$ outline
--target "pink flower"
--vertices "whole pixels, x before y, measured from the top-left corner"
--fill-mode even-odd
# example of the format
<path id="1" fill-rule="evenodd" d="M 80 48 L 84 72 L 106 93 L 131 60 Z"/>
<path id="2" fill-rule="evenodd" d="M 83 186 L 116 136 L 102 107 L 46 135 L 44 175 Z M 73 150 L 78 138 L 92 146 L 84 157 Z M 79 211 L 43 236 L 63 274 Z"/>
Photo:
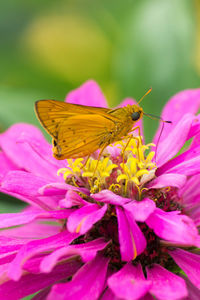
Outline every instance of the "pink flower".
<path id="1" fill-rule="evenodd" d="M 0 191 L 14 196 L 29 204 L 21 213 L 0 214 L 1 241 L 0 254 L 0 299 L 20 299 L 30 294 L 37 293 L 32 299 L 152 299 L 200 299 L 200 254 L 195 248 L 200 246 L 200 239 L 197 228 L 200 224 L 200 190 L 199 186 L 200 172 L 200 117 L 195 115 L 200 106 L 200 89 L 184 91 L 174 96 L 165 106 L 162 117 L 174 123 L 166 125 L 157 148 L 156 162 L 149 147 L 154 145 L 145 145 L 139 136 L 137 148 L 134 139 L 127 148 L 124 166 L 122 163 L 121 150 L 123 142 L 108 147 L 98 166 L 95 178 L 93 178 L 93 171 L 96 165 L 95 153 L 84 167 L 82 159 L 58 161 L 52 157 L 51 146 L 46 142 L 38 129 L 28 124 L 16 124 L 0 136 Z M 66 100 L 73 103 L 106 107 L 106 100 L 95 82 L 89 81 L 78 89 L 69 93 Z M 126 99 L 121 105 L 135 103 L 130 99 Z M 192 143 L 182 150 L 186 142 L 193 137 Z M 154 143 L 158 141 L 159 129 L 154 139 Z"/>

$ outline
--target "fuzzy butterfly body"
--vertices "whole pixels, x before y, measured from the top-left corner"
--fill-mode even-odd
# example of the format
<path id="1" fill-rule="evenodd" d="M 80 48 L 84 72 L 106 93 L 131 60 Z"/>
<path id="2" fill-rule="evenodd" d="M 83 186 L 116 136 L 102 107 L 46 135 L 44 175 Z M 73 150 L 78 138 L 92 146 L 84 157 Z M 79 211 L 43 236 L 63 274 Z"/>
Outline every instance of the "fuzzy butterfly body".
<path id="1" fill-rule="evenodd" d="M 57 159 L 62 160 L 68 158 L 75 158 L 88 156 L 98 149 L 103 149 L 112 143 L 120 140 L 127 136 L 131 132 L 134 125 L 143 115 L 143 109 L 137 105 L 128 105 L 125 107 L 114 109 L 79 105 L 53 100 L 40 100 L 35 103 L 36 115 L 44 128 L 53 138 L 52 145 L 53 143 L 53 156 Z"/>

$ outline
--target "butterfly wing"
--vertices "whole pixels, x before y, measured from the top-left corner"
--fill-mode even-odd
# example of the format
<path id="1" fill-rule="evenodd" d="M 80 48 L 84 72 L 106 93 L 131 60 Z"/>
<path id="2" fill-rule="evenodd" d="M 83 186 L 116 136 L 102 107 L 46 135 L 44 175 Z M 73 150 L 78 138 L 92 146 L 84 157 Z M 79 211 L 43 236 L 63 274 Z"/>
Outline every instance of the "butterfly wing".
<path id="1" fill-rule="evenodd" d="M 113 117 L 109 115 L 110 109 L 77 105 L 53 100 L 42 100 L 35 103 L 36 113 L 41 123 L 47 131 L 53 138 L 53 154 L 58 159 L 83 157 L 92 153 L 104 145 L 109 145 L 111 133 L 114 129 L 117 118 Z"/>
<path id="2" fill-rule="evenodd" d="M 62 124 L 65 119 L 74 116 L 78 114 L 98 114 L 105 115 L 111 110 L 107 108 L 95 107 L 86 106 L 73 104 L 59 101 L 55 100 L 40 100 L 35 103 L 35 111 L 38 118 L 40 122 L 45 129 L 51 136 L 55 138 L 57 137 L 58 127 Z"/>

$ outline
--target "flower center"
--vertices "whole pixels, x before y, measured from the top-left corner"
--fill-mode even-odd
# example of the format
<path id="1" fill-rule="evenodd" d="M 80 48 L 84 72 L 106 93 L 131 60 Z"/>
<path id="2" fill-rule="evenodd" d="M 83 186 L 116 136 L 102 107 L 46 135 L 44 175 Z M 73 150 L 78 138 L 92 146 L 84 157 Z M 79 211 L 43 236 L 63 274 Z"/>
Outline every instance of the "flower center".
<path id="1" fill-rule="evenodd" d="M 127 141 L 122 141 L 115 144 L 119 153 L 117 156 L 113 157 L 108 154 L 101 157 L 99 161 L 91 157 L 84 163 L 84 158 L 72 159 L 67 159 L 68 166 L 59 170 L 57 175 L 63 174 L 64 179 L 68 184 L 72 181 L 79 186 L 88 187 L 91 193 L 96 193 L 104 189 L 108 189 L 127 197 L 132 197 L 141 192 L 145 183 L 151 180 L 154 176 L 156 168 L 155 162 L 153 162 L 154 152 L 149 150 L 153 144 L 143 145 L 141 137 L 132 138 L 127 145 Z"/>
<path id="2" fill-rule="evenodd" d="M 155 153 L 149 148 L 156 145 L 150 144 L 144 145 L 141 137 L 132 138 L 129 142 L 125 141 L 118 142 L 113 146 L 109 147 L 111 153 L 115 151 L 115 155 L 105 153 L 99 161 L 91 157 L 84 163 L 84 158 L 72 159 L 67 159 L 68 166 L 59 170 L 58 175 L 62 174 L 66 182 L 75 186 L 82 187 L 89 189 L 91 194 L 97 193 L 105 189 L 109 190 L 123 197 L 139 201 L 146 197 L 150 198 L 155 202 L 157 207 L 161 208 L 165 211 L 170 211 L 179 209 L 177 192 L 175 188 L 153 189 L 149 190 L 145 187 L 146 183 L 150 181 L 155 177 L 156 165 L 154 159 Z M 121 261 L 119 240 L 118 237 L 118 225 L 115 207 L 109 203 L 107 211 L 102 219 L 94 225 L 92 229 L 83 236 L 77 239 L 75 243 L 88 242 L 103 236 L 108 241 L 112 241 L 106 249 L 104 254 L 110 257 L 113 268 L 120 269 L 125 263 Z M 135 262 L 140 261 L 144 267 L 153 263 L 158 263 L 164 266 L 171 264 L 171 260 L 167 253 L 167 247 L 161 244 L 160 240 L 150 228 L 144 223 L 138 223 L 139 226 L 145 237 L 147 242 L 147 246 L 144 252 L 140 255 L 136 257 Z M 96 203 L 94 199 L 91 202 L 87 195 L 83 199 L 90 202 Z"/>

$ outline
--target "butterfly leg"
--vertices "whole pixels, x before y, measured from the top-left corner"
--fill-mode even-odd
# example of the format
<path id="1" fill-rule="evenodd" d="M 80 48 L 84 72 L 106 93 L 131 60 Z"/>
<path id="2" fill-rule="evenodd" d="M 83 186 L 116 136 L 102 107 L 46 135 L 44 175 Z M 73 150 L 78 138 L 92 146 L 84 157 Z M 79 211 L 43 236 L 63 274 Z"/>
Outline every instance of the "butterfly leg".
<path id="1" fill-rule="evenodd" d="M 104 144 L 99 153 L 96 166 L 94 171 L 93 176 L 93 178 L 95 174 L 99 163 L 100 158 L 104 150 L 108 145 L 107 143 L 105 144 Z"/>
<path id="2" fill-rule="evenodd" d="M 90 155 L 88 155 L 82 167 L 80 168 L 83 169 L 85 167 L 90 157 Z"/>
<path id="3" fill-rule="evenodd" d="M 125 146 L 122 151 L 122 158 L 123 168 L 124 166 L 124 157 L 125 151 L 128 146 L 130 142 L 133 137 L 133 135 L 126 136 L 128 137 L 128 140 Z"/>
<path id="4" fill-rule="evenodd" d="M 137 140 L 137 146 L 138 156 L 140 160 L 139 147 L 140 139 L 138 137 L 134 137 L 132 134 L 127 136 L 128 138 L 128 140 L 123 150 L 122 149 L 123 164 L 124 167 L 124 157 L 125 151 L 127 148 L 132 138 L 136 140 Z M 130 131 L 132 132 L 136 130 L 138 130 L 138 133 L 141 138 L 141 134 L 140 127 L 138 126 L 134 128 L 132 128 L 134 129 Z"/>

